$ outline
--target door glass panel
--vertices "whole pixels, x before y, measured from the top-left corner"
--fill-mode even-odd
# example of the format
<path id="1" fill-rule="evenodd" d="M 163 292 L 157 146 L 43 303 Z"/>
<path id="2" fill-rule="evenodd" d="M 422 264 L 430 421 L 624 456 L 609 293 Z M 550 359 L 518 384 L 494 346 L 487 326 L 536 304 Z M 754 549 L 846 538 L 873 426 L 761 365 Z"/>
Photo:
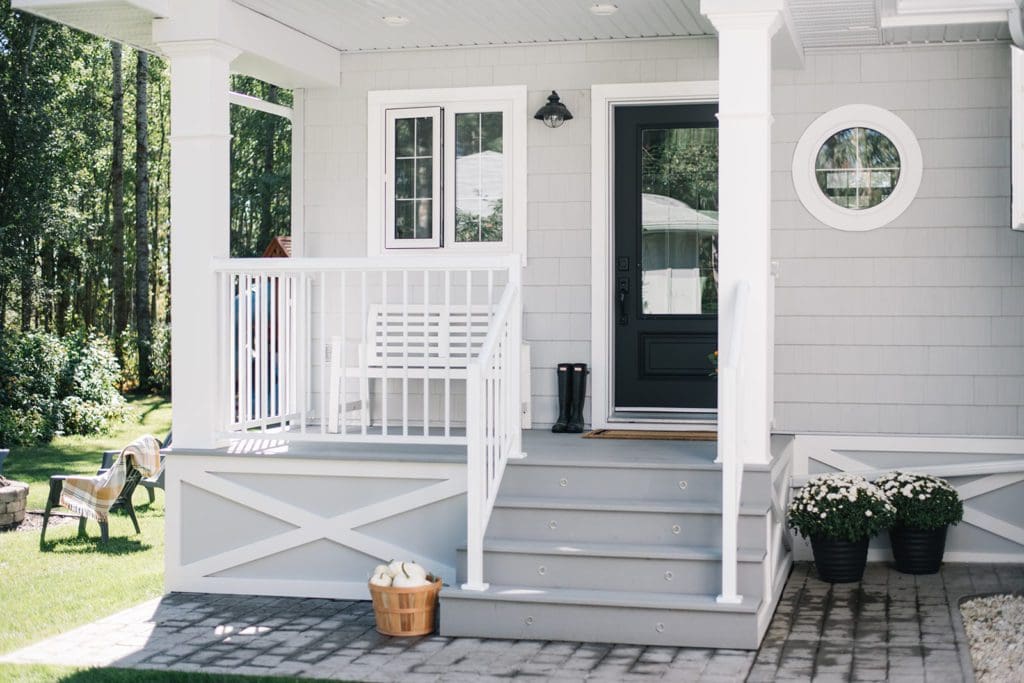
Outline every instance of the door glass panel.
<path id="1" fill-rule="evenodd" d="M 693 128 L 647 129 L 641 131 L 641 223 L 642 307 L 644 315 L 718 314 L 718 129 L 713 127 Z"/>

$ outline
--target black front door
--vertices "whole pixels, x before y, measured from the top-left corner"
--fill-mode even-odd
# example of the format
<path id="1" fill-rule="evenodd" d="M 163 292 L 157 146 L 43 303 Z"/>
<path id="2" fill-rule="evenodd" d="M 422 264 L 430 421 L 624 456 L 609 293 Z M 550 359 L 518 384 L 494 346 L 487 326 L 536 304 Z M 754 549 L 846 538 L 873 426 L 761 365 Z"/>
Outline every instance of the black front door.
<path id="1" fill-rule="evenodd" d="M 717 348 L 718 154 L 717 104 L 656 106 L 628 106 L 615 108 L 613 311 L 615 335 L 615 411 L 708 411 L 716 408 L 717 392 L 714 357 Z"/>

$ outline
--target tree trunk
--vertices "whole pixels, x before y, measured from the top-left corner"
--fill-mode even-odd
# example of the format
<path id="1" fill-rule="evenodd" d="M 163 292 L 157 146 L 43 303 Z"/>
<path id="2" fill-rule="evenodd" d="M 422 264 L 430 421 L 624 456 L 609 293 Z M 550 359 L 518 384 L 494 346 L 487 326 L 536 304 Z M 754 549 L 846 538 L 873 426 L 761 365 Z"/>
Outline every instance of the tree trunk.
<path id="1" fill-rule="evenodd" d="M 140 389 L 147 390 L 151 387 L 152 370 L 150 354 L 152 339 L 151 314 L 149 300 L 149 240 L 148 217 L 149 185 L 148 154 L 148 114 L 147 110 L 148 54 L 138 50 L 136 74 L 136 115 L 135 119 L 136 137 L 135 170 L 135 288 L 134 296 L 138 360 L 138 381 Z"/>
<path id="2" fill-rule="evenodd" d="M 260 219 L 259 236 L 255 247 L 256 255 L 261 255 L 268 245 L 273 233 L 272 204 L 275 186 L 271 181 L 274 171 L 274 160 L 276 117 L 263 113 L 263 161 L 260 203 Z M 268 90 L 267 101 L 276 104 L 278 100 L 278 86 L 270 85 Z"/>
<path id="3" fill-rule="evenodd" d="M 112 99 L 113 143 L 111 178 L 113 209 L 111 248 L 111 281 L 113 292 L 113 318 L 112 335 L 114 339 L 115 351 L 119 361 L 123 361 L 124 355 L 122 335 L 127 325 L 128 311 L 128 300 L 125 283 L 125 227 L 124 204 L 124 96 L 122 68 L 122 46 L 117 43 L 111 43 L 113 70 Z"/>

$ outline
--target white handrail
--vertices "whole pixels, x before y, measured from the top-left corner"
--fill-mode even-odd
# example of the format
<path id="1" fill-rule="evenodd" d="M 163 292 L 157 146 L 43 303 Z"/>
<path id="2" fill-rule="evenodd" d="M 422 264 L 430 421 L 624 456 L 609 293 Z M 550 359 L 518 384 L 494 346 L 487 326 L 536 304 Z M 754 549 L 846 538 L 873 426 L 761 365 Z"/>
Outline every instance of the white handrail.
<path id="1" fill-rule="evenodd" d="M 738 451 L 738 429 L 742 423 L 739 419 L 740 406 L 739 389 L 742 367 L 742 353 L 747 303 L 750 287 L 749 281 L 743 280 L 736 285 L 732 314 L 731 338 L 718 367 L 718 380 L 721 385 L 722 408 L 719 412 L 719 458 L 722 468 L 722 554 L 721 559 L 722 583 L 721 594 L 716 598 L 719 603 L 737 604 L 742 602 L 742 596 L 738 594 L 738 528 L 743 472 L 743 461 Z"/>
<path id="2" fill-rule="evenodd" d="M 219 258 L 212 261 L 213 272 L 242 272 L 251 271 L 263 273 L 306 272 L 323 272 L 344 270 L 359 271 L 424 271 L 468 270 L 481 271 L 520 267 L 520 257 L 516 255 L 484 256 L 447 255 L 443 257 L 404 255 L 373 257 L 338 257 L 248 258 Z"/>
<path id="3" fill-rule="evenodd" d="M 470 364 L 467 380 L 467 581 L 462 587 L 467 590 L 483 591 L 489 587 L 483 580 L 483 543 L 485 533 L 508 459 L 519 455 L 519 376 L 521 303 L 519 287 L 513 279 L 505 287 L 484 342 Z"/>

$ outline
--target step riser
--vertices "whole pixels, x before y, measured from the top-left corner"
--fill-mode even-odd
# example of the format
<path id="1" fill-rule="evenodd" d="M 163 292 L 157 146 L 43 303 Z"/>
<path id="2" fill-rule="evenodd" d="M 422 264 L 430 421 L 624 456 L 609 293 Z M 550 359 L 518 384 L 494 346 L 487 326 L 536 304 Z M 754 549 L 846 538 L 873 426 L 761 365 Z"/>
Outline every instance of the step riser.
<path id="1" fill-rule="evenodd" d="M 721 563 L 716 560 L 685 560 L 565 556 L 484 551 L 484 576 L 486 581 L 501 585 L 521 585 L 529 587 L 583 589 L 618 591 L 624 590 L 665 593 L 719 594 L 721 587 Z M 739 593 L 745 597 L 761 598 L 763 586 L 762 566 L 760 562 L 740 562 L 738 568 Z M 456 575 L 460 583 L 465 581 L 465 551 L 459 551 Z"/>
<path id="2" fill-rule="evenodd" d="M 719 547 L 721 543 L 721 516 L 717 514 L 577 510 L 494 507 L 487 531 L 487 537 L 562 543 L 585 542 L 663 545 L 673 547 L 694 546 Z M 739 547 L 754 550 L 765 550 L 766 537 L 765 516 L 741 515 L 739 522 Z"/>
<path id="3" fill-rule="evenodd" d="M 531 466 L 528 459 L 509 465 L 504 474 L 501 489 L 501 495 L 514 496 L 541 496 L 564 500 L 587 498 L 629 502 L 648 501 L 696 502 L 720 503 L 721 499 L 721 471 L 679 468 L 652 469 L 537 465 Z M 744 504 L 767 505 L 770 501 L 769 476 L 767 472 L 745 472 L 742 490 Z"/>
<path id="4" fill-rule="evenodd" d="M 756 614 L 639 608 L 625 609 L 617 607 L 524 603 L 478 600 L 446 599 L 441 610 L 440 633 L 444 636 L 480 637 L 483 632 L 491 638 L 556 640 L 713 648 L 757 649 Z"/>

